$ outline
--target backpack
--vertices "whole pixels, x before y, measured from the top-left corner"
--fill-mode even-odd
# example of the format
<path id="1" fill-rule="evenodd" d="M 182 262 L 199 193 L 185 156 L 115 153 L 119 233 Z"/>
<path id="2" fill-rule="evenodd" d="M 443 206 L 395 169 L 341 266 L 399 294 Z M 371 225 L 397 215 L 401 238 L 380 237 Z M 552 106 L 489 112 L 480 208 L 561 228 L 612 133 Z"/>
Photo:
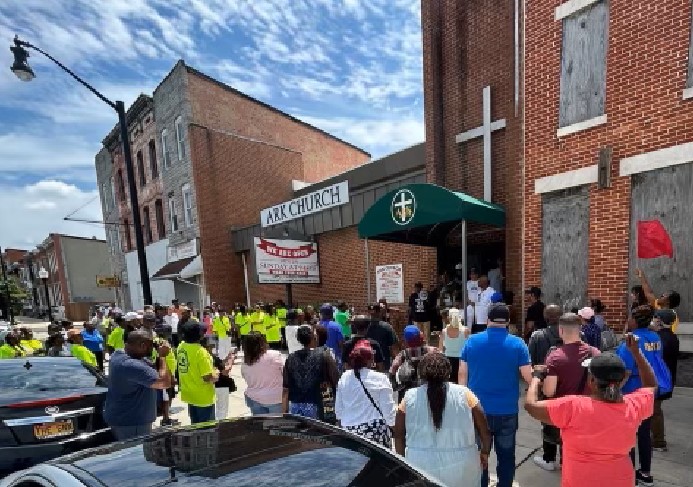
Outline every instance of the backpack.
<path id="1" fill-rule="evenodd" d="M 601 344 L 600 349 L 602 352 L 607 351 L 612 351 L 616 349 L 619 343 L 612 329 L 607 325 L 605 325 L 604 329 L 601 333 Z"/>
<path id="2" fill-rule="evenodd" d="M 408 349 L 405 349 L 402 353 L 404 358 L 403 362 L 397 370 L 396 374 L 397 390 L 408 389 L 418 386 L 420 382 L 418 374 L 418 365 L 421 360 L 422 356 L 418 357 L 413 357 Z"/>

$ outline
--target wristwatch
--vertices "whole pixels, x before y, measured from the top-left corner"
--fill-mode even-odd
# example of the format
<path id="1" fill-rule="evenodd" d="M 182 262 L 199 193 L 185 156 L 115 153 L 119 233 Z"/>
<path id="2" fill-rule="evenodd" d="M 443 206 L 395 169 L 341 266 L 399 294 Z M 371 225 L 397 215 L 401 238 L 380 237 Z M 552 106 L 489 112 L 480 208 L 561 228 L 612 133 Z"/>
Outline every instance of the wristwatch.
<path id="1" fill-rule="evenodd" d="M 533 371 L 532 372 L 532 377 L 543 381 L 544 380 L 546 376 L 546 372 L 544 371 L 539 371 L 535 370 Z"/>

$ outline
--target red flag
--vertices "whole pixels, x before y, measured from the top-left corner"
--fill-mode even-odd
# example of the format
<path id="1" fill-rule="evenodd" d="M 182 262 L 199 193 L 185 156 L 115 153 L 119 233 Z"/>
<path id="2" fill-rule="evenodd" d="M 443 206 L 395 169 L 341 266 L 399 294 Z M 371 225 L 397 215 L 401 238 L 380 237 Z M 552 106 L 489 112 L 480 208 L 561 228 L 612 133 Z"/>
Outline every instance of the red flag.
<path id="1" fill-rule="evenodd" d="M 659 220 L 653 220 L 651 221 L 637 221 L 637 257 L 648 259 L 663 256 L 667 256 L 672 259 L 674 254 L 672 241 L 667 231 Z"/>

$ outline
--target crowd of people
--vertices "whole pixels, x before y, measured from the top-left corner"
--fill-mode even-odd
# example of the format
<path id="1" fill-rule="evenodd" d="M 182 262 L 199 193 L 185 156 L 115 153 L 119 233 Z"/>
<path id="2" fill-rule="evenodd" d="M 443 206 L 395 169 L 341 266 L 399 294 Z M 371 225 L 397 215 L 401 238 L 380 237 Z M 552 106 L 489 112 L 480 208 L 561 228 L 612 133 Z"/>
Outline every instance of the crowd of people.
<path id="1" fill-rule="evenodd" d="M 496 453 L 498 487 L 511 487 L 515 473 L 521 380 L 527 384 L 525 410 L 542 425 L 543 454 L 532 459 L 538 467 L 550 471 L 561 469 L 562 486 L 603 485 L 613 486 L 652 485 L 652 450 L 667 450 L 662 403 L 673 396 L 679 344 L 675 332 L 680 295 L 672 291 L 656 297 L 640 270 L 641 285 L 633 289 L 633 307 L 624 328 L 609 326 L 604 318 L 605 306 L 596 298 L 586 307 L 568 310 L 542 302 L 540 288 L 527 289 L 529 304 L 524 327 L 511 327 L 511 311 L 502 294 L 492 288 L 487 275 L 467 282 L 465 302 L 434 309 L 442 323 L 438 332 L 432 332 L 434 301 L 418 282 L 409 300 L 405 325 L 400 336 L 390 323 L 387 302 L 372 304 L 363 315 L 344 303 L 288 308 L 281 300 L 271 305 L 259 303 L 251 309 L 239 304 L 229 312 L 214 304 L 196 316 L 192 307 L 173 302 L 170 307 L 154 306 L 124 314 L 115 308 L 88 321 L 80 332 L 68 324 L 60 330 L 53 329 L 45 345 L 33 338 L 29 329 L 9 334 L 0 348 L 0 358 L 19 356 L 41 349 L 50 356 L 71 355 L 102 371 L 108 358 L 108 387 L 104 416 L 118 440 L 148 433 L 159 415 L 163 426 L 175 424 L 169 415 L 170 402 L 177 393 L 187 405 L 191 424 L 223 419 L 229 416 L 229 394 L 237 389 L 231 373 L 237 357 L 245 384 L 244 398 L 251 415 L 291 413 L 333 424 L 403 455 L 413 465 L 450 486 L 489 486 L 488 460 L 492 450 Z"/>

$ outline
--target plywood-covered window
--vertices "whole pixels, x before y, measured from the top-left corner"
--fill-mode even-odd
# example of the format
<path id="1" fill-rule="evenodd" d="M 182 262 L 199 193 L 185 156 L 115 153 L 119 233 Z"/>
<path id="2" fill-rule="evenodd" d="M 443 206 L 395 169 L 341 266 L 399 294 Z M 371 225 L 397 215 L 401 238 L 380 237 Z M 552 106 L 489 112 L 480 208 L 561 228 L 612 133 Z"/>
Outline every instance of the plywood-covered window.
<path id="1" fill-rule="evenodd" d="M 601 0 L 562 19 L 563 29 L 561 64 L 559 126 L 564 127 L 596 118 L 605 114 L 606 81 L 606 62 L 608 42 L 609 5 L 607 0 Z"/>

